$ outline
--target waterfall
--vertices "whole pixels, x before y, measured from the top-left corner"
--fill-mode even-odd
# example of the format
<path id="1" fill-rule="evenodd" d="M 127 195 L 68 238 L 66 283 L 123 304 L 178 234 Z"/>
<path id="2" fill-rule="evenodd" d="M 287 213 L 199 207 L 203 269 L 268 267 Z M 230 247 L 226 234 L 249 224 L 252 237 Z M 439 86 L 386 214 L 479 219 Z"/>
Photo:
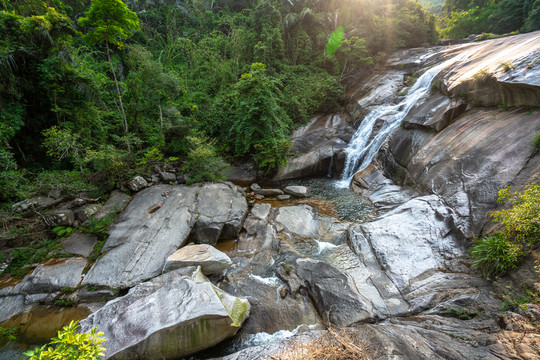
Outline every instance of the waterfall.
<path id="1" fill-rule="evenodd" d="M 371 162 L 381 147 L 387 139 L 401 123 L 413 106 L 424 102 L 429 94 L 432 81 L 442 70 L 470 56 L 472 52 L 477 51 L 477 46 L 471 50 L 460 54 L 426 71 L 416 82 L 411 88 L 405 98 L 398 104 L 386 104 L 373 106 L 370 111 L 365 117 L 356 131 L 346 150 L 346 157 L 345 164 L 341 179 L 337 183 L 337 187 L 348 187 L 355 173 L 366 168 Z M 377 119 L 383 119 L 383 126 L 368 144 L 370 138 Z"/>

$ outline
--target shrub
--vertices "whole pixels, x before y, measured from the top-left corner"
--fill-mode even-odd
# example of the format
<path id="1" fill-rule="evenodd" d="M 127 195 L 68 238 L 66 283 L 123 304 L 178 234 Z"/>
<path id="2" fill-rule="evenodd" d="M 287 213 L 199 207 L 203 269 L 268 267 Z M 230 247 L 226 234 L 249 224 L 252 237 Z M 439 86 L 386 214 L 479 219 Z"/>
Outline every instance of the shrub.
<path id="1" fill-rule="evenodd" d="M 35 181 L 35 186 L 41 195 L 46 195 L 53 190 L 61 190 L 69 194 L 77 194 L 83 192 L 96 192 L 97 187 L 89 183 L 80 171 L 66 171 L 62 170 L 58 171 L 50 170 L 52 171 L 44 171 L 39 173 Z"/>
<path id="2" fill-rule="evenodd" d="M 498 222 L 503 226 L 503 230 L 491 236 L 480 239 L 470 248 L 470 254 L 473 259 L 473 268 L 478 268 L 485 277 L 489 277 L 503 275 L 509 270 L 518 266 L 524 256 L 528 254 L 532 248 L 540 239 L 540 185 L 533 183 L 526 187 L 524 193 L 512 192 L 509 186 L 500 190 L 498 200 L 501 204 L 507 201 L 513 206 L 507 209 L 495 212 L 491 215 L 494 222 Z"/>
<path id="3" fill-rule="evenodd" d="M 531 151 L 535 154 L 540 151 L 540 132 L 537 132 L 533 137 L 530 143 L 531 149 Z"/>
<path id="4" fill-rule="evenodd" d="M 503 234 L 505 238 L 520 242 L 527 242 L 533 245 L 540 240 L 540 185 L 533 183 L 526 187 L 524 193 L 512 192 L 509 186 L 500 190 L 498 194 L 499 195 L 498 202 L 502 204 L 507 201 L 513 206 L 508 209 L 495 212 L 492 216 L 495 222 L 501 223 L 504 227 Z"/>
<path id="5" fill-rule="evenodd" d="M 72 321 L 69 325 L 60 330 L 57 337 L 52 338 L 50 342 L 38 348 L 24 352 L 24 355 L 28 357 L 28 360 L 46 360 L 61 359 L 84 360 L 96 360 L 105 355 L 104 352 L 106 349 L 102 344 L 106 339 L 102 337 L 105 333 L 99 332 L 94 328 L 88 333 L 76 333 L 76 330 L 79 326 L 76 321 Z"/>
<path id="6" fill-rule="evenodd" d="M 488 278 L 506 273 L 507 271 L 516 267 L 519 263 L 523 253 L 519 246 L 509 241 L 502 236 L 502 234 L 497 234 L 492 236 L 481 238 L 473 245 L 470 251 L 470 254 L 474 261 L 473 262 L 472 267 L 480 270 L 483 276 Z"/>
<path id="7" fill-rule="evenodd" d="M 191 136 L 188 139 L 192 147 L 188 154 L 187 163 L 183 168 L 183 170 L 190 173 L 190 178 L 187 183 L 190 184 L 197 182 L 212 181 L 224 181 L 226 178 L 225 174 L 229 170 L 229 166 L 217 153 L 214 147 L 214 142 L 208 140 L 203 137 Z"/>

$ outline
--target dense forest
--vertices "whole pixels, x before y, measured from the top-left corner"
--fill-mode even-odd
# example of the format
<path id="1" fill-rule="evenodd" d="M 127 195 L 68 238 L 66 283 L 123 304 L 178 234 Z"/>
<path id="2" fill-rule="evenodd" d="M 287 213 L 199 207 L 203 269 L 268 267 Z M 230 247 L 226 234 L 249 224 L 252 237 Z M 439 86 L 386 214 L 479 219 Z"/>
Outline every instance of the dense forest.
<path id="1" fill-rule="evenodd" d="M 395 49 L 435 44 L 439 37 L 461 37 L 480 32 L 502 33 L 534 30 L 540 28 L 540 1 L 446 0 L 440 10 L 439 33 L 436 18 L 415 0 L 372 1 L 368 0 L 191 0 L 187 1 L 55 0 L 1 0 L 0 10 L 0 202 L 12 202 L 59 187 L 68 191 L 105 190 L 160 161 L 181 163 L 194 181 L 222 179 L 229 162 L 251 160 L 265 174 L 284 164 L 290 148 L 289 133 L 316 112 L 337 110 L 341 106 L 345 83 L 380 63 Z M 430 0 L 432 6 L 442 5 Z"/>

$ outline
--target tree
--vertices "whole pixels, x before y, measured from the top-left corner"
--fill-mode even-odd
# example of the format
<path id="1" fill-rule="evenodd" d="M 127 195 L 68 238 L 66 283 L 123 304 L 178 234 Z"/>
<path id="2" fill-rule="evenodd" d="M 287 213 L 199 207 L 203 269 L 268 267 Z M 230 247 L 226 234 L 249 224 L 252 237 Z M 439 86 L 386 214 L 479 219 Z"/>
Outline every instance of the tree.
<path id="1" fill-rule="evenodd" d="M 122 0 L 92 0 L 90 7 L 85 17 L 81 17 L 78 21 L 83 26 L 88 26 L 92 28 L 84 37 L 91 44 L 96 44 L 105 41 L 107 57 L 113 77 L 118 95 L 121 110 L 123 118 L 125 132 L 128 133 L 128 125 L 121 94 L 117 79 L 110 54 L 110 43 L 122 47 L 123 41 L 127 39 L 133 31 L 138 30 L 140 26 L 137 14 L 130 10 Z"/>

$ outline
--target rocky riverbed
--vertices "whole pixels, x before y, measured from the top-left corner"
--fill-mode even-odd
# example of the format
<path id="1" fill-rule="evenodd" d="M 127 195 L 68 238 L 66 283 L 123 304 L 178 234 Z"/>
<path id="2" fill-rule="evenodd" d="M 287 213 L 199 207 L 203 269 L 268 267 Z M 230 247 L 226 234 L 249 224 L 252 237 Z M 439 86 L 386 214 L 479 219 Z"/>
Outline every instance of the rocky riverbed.
<path id="1" fill-rule="evenodd" d="M 116 191 L 109 205 L 84 212 L 57 211 L 48 221 L 57 225 L 69 217 L 85 222 L 84 216 L 104 216 L 113 209 L 121 211 L 96 261 L 89 258 L 97 241 L 77 232 L 65 241 L 64 252 L 77 255 L 40 264 L 20 282 L 6 282 L 0 290 L 0 326 L 19 326 L 21 339 L 44 340 L 71 319 L 82 319 L 83 331 L 95 326 L 106 334 L 106 359 L 154 359 L 186 357 L 236 359 L 277 358 L 300 343 L 323 335 L 329 325 L 346 328 L 360 335 L 378 359 L 540 359 L 540 308 L 534 305 L 514 311 L 503 311 L 503 302 L 493 294 L 493 285 L 470 270 L 466 252 L 472 238 L 487 232 L 492 226 L 487 213 L 497 207 L 497 190 L 511 184 L 516 190 L 540 179 L 540 157 L 530 151 L 529 143 L 540 124 L 540 32 L 507 38 L 443 48 L 421 49 L 396 54 L 384 68 L 362 83 L 349 86 L 350 105 L 345 113 L 319 115 L 292 135 L 297 156 L 275 175 L 274 180 L 331 175 L 339 178 L 347 162 L 349 144 L 374 108 L 408 102 L 404 79 L 415 71 L 420 75 L 449 59 L 458 59 L 435 74 L 427 92 L 408 109 L 401 124 L 385 138 L 375 157 L 352 178 L 351 187 L 366 205 L 366 217 L 349 218 L 323 205 L 324 200 L 300 187 L 286 189 L 284 185 L 240 187 L 232 183 L 180 185 L 165 180 L 136 178 L 128 184 L 134 196 Z M 382 134 L 393 113 L 374 120 L 365 144 Z M 44 199 L 18 204 L 15 211 L 24 212 L 43 205 Z M 506 70 L 499 67 L 501 61 L 511 61 L 515 68 Z M 512 286 L 521 286 L 519 276 L 512 277 Z M 59 308 L 59 299 L 73 306 Z"/>

